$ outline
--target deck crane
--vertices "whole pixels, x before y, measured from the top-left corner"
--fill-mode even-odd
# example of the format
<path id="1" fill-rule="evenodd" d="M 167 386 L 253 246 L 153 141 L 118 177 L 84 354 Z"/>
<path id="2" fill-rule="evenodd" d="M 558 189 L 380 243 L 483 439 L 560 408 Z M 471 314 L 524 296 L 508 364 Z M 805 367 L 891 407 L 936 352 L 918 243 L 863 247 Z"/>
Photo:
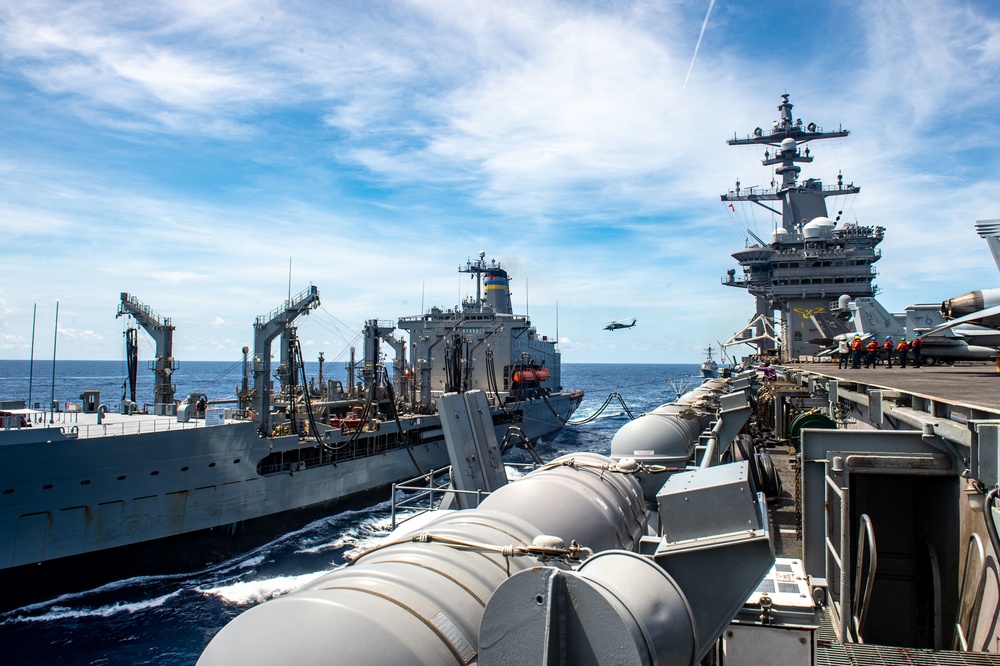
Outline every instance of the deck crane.
<path id="1" fill-rule="evenodd" d="M 397 338 L 392 335 L 396 328 L 392 321 L 366 320 L 363 333 L 364 343 L 364 366 L 362 370 L 362 376 L 366 387 L 373 387 L 376 383 L 376 367 L 381 361 L 380 343 L 384 342 L 391 346 L 396 354 L 393 363 L 393 372 L 396 386 L 395 390 L 398 397 L 404 397 L 407 393 L 407 383 L 405 377 L 407 366 L 407 344 L 404 338 Z"/>
<path id="2" fill-rule="evenodd" d="M 135 297 L 123 291 L 115 318 L 125 315 L 132 316 L 135 320 L 155 342 L 156 353 L 153 370 L 155 374 L 154 393 L 154 415 L 174 415 L 176 411 L 174 399 L 174 387 L 171 381 L 171 375 L 177 367 L 172 355 L 172 339 L 175 328 L 171 323 L 171 318 L 162 317 Z"/>
<path id="3" fill-rule="evenodd" d="M 320 305 L 318 290 L 316 286 L 311 286 L 266 315 L 258 316 L 255 322 L 253 369 L 254 378 L 253 407 L 256 421 L 260 424 L 265 432 L 269 432 L 269 418 L 272 388 L 270 380 L 271 370 L 271 342 L 279 335 L 285 334 L 291 327 L 292 322 L 299 316 Z"/>

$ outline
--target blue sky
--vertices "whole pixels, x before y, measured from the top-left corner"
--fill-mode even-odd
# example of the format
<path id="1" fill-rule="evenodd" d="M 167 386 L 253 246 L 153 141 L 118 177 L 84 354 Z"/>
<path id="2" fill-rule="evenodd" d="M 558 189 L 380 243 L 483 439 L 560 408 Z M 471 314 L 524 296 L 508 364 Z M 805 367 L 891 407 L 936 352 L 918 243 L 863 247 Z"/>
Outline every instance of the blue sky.
<path id="1" fill-rule="evenodd" d="M 781 93 L 790 92 L 796 116 L 827 129 L 850 128 L 850 138 L 811 144 L 815 162 L 803 173 L 834 184 L 838 170 L 863 191 L 840 205 L 846 220 L 887 227 L 877 284 L 890 311 L 1000 283 L 995 265 L 973 221 L 999 217 L 1000 8 L 983 0 L 800 3 L 716 1 L 691 65 L 710 1 L 594 2 L 421 0 L 388 2 L 175 1 L 167 3 L 25 1 L 0 8 L 0 102 L 5 129 L 0 137 L 0 358 L 28 358 L 33 306 L 37 303 L 36 359 L 50 357 L 55 303 L 59 301 L 59 358 L 121 359 L 123 321 L 114 319 L 120 291 L 130 292 L 175 323 L 175 356 L 183 360 L 237 360 L 251 339 L 253 318 L 277 307 L 292 292 L 317 284 L 323 307 L 299 323 L 306 358 L 342 359 L 365 319 L 395 319 L 434 305 L 452 307 L 475 286 L 455 269 L 482 250 L 510 270 L 515 311 L 527 311 L 543 334 L 559 335 L 564 362 L 694 362 L 707 344 L 729 338 L 753 313 L 751 297 L 719 284 L 750 229 L 768 235 L 773 221 L 760 209 L 731 213 L 718 198 L 740 179 L 744 187 L 771 181 L 756 149 L 729 148 L 724 141 L 775 120 Z M 606 333 L 608 320 L 638 317 L 635 329 Z M 142 335 L 141 359 L 152 356 L 152 344 Z"/>

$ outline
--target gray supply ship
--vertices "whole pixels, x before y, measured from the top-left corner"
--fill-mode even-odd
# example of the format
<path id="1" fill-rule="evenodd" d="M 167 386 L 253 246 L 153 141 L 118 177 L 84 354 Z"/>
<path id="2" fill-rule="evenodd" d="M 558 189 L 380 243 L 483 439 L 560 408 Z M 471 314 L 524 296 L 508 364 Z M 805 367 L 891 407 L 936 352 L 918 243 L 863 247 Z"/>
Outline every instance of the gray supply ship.
<path id="1" fill-rule="evenodd" d="M 4 469 L 0 500 L 0 577 L 31 598 L 96 583 L 104 570 L 117 577 L 140 571 L 150 559 L 167 560 L 171 567 L 196 566 L 323 514 L 334 502 L 446 464 L 447 454 L 433 399 L 445 391 L 487 390 L 497 437 L 513 428 L 519 439 L 532 441 L 558 430 L 579 405 L 584 393 L 560 388 L 560 356 L 554 341 L 539 335 L 526 317 L 512 314 L 506 272 L 495 262 L 488 265 L 481 259 L 460 270 L 474 273 L 485 292 L 456 310 L 433 308 L 423 316 L 401 319 L 398 326 L 410 334 L 411 344 L 391 337 L 392 326 L 370 321 L 365 328 L 365 357 L 358 382 L 351 373 L 348 387 L 322 378 L 310 386 L 306 381 L 294 321 L 319 305 L 319 290 L 312 286 L 256 321 L 253 357 L 244 347 L 244 379 L 236 405 L 218 408 L 203 394 L 193 394 L 178 404 L 174 398 L 173 324 L 125 292 L 117 314 L 133 318 L 156 341 L 154 413 L 140 413 L 134 394 L 116 410 L 107 409 L 96 392 L 85 393 L 80 411 L 37 411 L 6 403 L 0 406 L 0 469 Z M 388 340 L 397 351 L 395 387 L 381 361 L 380 342 Z M 271 379 L 271 345 L 279 336 L 281 362 L 275 374 L 281 380 L 276 391 Z M 135 328 L 127 330 L 130 372 L 135 373 Z M 5 592 L 3 606 L 14 606 L 25 599 Z M 405 349 L 413 349 L 414 364 L 407 363 Z"/>
<path id="2" fill-rule="evenodd" d="M 1000 664 L 1000 535 L 1000 405 L 991 366 L 837 370 L 829 363 L 731 370 L 622 427 L 609 444 L 610 457 L 584 452 L 561 457 L 512 482 L 490 476 L 496 442 L 476 436 L 476 411 L 463 396 L 441 396 L 442 410 L 456 413 L 454 477 L 490 478 L 478 508 L 423 513 L 344 566 L 311 580 L 301 589 L 250 609 L 220 631 L 201 655 L 200 664 L 326 663 L 331 658 L 351 664 L 628 664 L 819 665 L 832 664 Z M 826 290 L 870 292 L 873 251 L 883 231 L 849 224 L 838 230 L 819 208 L 826 192 L 817 180 L 796 186 L 796 138 L 818 138 L 822 133 L 792 120 L 786 94 L 770 135 L 756 129 L 751 143 L 773 142 L 787 179 L 780 191 L 786 222 L 773 241 L 736 253 L 761 317 L 781 307 L 788 354 L 799 355 L 811 330 L 789 314 L 811 321 Z M 766 354 L 769 332 L 762 328 L 757 336 Z M 460 451 L 471 441 L 478 452 Z"/>

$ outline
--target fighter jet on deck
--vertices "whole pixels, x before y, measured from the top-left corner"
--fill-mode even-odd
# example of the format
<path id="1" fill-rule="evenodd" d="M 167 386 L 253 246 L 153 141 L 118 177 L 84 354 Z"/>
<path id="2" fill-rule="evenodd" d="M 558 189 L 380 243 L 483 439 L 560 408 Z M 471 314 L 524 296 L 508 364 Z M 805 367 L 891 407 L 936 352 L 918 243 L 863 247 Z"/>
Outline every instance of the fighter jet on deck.
<path id="1" fill-rule="evenodd" d="M 947 299 L 942 303 L 941 313 L 948 321 L 929 332 L 932 334 L 965 324 L 972 324 L 993 329 L 1000 329 L 1000 288 L 976 290 Z M 1000 270 L 1000 220 L 979 220 L 975 224 L 977 233 L 985 239 L 997 265 Z"/>
<path id="2" fill-rule="evenodd" d="M 997 349 L 991 344 L 997 341 L 995 335 L 988 339 L 979 334 L 991 332 L 982 328 L 975 332 L 975 327 L 958 328 L 953 331 L 946 331 L 942 326 L 933 326 L 943 319 L 935 310 L 936 305 L 919 304 L 908 306 L 905 314 L 892 315 L 873 297 L 859 297 L 845 302 L 854 331 L 836 336 L 835 341 L 842 339 L 850 340 L 853 335 L 858 335 L 866 342 L 873 337 L 881 344 L 888 335 L 896 342 L 905 335 L 910 339 L 919 331 L 923 338 L 923 361 L 929 365 L 959 361 L 980 361 L 989 360 L 997 356 Z"/>

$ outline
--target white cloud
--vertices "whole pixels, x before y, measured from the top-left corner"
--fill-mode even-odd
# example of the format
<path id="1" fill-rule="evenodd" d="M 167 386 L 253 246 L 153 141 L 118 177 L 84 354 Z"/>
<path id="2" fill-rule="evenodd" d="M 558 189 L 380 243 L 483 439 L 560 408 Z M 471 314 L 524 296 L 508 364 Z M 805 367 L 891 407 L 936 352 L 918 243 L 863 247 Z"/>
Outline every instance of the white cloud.
<path id="1" fill-rule="evenodd" d="M 80 330 L 70 327 L 59 326 L 58 330 L 60 339 L 70 341 L 86 343 L 88 345 L 95 345 L 103 342 L 104 338 L 100 334 L 88 329 Z"/>
<path id="2" fill-rule="evenodd" d="M 32 302 L 74 304 L 81 318 L 71 323 L 79 332 L 107 331 L 120 290 L 128 290 L 173 318 L 185 343 L 179 353 L 238 356 L 254 319 L 285 299 L 292 256 L 292 291 L 317 283 L 325 307 L 302 321 L 303 340 L 330 340 L 329 358 L 351 345 L 364 318 L 417 314 L 419 303 L 453 306 L 469 289 L 452 271 L 461 260 L 483 248 L 511 268 L 518 307 L 530 291 L 532 316 L 544 333 L 555 333 L 554 301 L 559 300 L 566 359 L 659 357 L 674 348 L 698 361 L 706 341 L 726 337 L 749 317 L 751 298 L 718 285 L 743 237 L 732 222 L 769 234 L 771 216 L 759 208 L 744 221 L 731 216 L 717 198 L 739 176 L 746 187 L 770 180 L 757 155 L 725 146 L 725 138 L 771 121 L 781 92 L 790 91 L 798 113 L 830 129 L 842 122 L 854 135 L 838 145 L 818 144 L 807 174 L 833 183 L 838 170 L 864 187 L 844 217 L 889 228 L 878 267 L 887 305 L 937 299 L 995 279 L 995 270 L 971 221 L 999 215 L 995 183 L 1000 22 L 985 5 L 940 2 L 838 5 L 837 18 L 854 24 L 849 47 L 815 40 L 790 60 L 771 18 L 754 34 L 740 34 L 754 18 L 740 6 L 717 3 L 687 89 L 681 89 L 706 8 L 682 3 L 447 2 L 428 0 L 360 5 L 187 0 L 150 7 L 88 2 L 27 2 L 0 14 L 3 61 L 12 85 L 0 91 L 0 103 L 25 116 L 0 149 L 0 232 L 17 248 L 2 261 L 4 332 L 22 339 Z M 602 324 L 625 315 L 641 319 L 635 335 L 608 348 Z M 118 354 L 118 335 L 105 334 L 103 355 Z M 244 332 L 217 338 L 220 327 Z"/>

